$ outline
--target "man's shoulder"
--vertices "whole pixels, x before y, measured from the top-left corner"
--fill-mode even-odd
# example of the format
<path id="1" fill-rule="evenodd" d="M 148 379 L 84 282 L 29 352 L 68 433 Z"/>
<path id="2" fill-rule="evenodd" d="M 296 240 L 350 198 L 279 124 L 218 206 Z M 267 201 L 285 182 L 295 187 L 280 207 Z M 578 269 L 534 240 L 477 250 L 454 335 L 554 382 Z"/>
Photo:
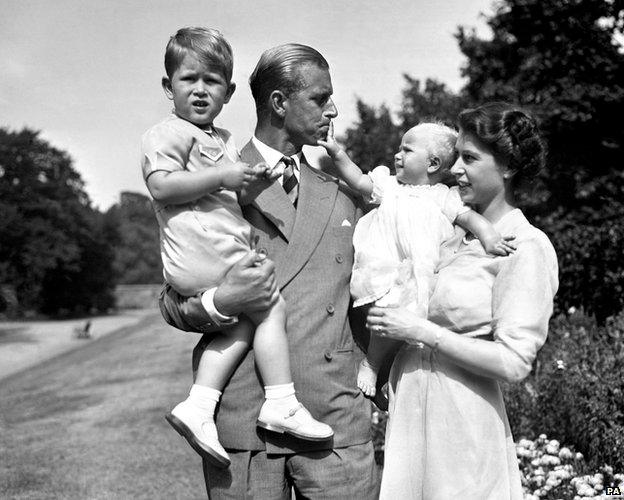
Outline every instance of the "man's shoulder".
<path id="1" fill-rule="evenodd" d="M 258 150 L 253 143 L 253 142 L 250 138 L 240 151 L 241 159 L 242 161 L 250 163 L 256 163 L 263 160 L 262 156 Z"/>

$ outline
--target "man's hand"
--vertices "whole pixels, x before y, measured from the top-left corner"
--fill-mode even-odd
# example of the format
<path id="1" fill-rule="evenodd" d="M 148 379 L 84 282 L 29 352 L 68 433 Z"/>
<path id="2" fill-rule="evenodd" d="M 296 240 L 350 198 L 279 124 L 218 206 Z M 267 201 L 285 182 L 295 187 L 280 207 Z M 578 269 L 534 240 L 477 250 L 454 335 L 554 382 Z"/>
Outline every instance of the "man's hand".
<path id="1" fill-rule="evenodd" d="M 214 305 L 218 312 L 224 315 L 230 316 L 248 312 L 265 311 L 278 300 L 279 294 L 275 278 L 273 262 L 264 256 L 253 251 L 241 259 L 230 269 L 217 289 L 214 296 Z"/>

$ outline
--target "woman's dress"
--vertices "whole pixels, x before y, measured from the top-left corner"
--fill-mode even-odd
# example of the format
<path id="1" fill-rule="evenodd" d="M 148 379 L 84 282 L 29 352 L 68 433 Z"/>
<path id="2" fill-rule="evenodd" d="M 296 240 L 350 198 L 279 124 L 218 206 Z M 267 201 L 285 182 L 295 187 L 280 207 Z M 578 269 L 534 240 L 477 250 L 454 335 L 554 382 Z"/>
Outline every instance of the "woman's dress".
<path id="1" fill-rule="evenodd" d="M 440 353 L 425 347 L 407 345 L 397 354 L 390 376 L 390 417 L 386 433 L 385 460 L 380 496 L 381 500 L 416 499 L 436 500 L 463 499 L 485 500 L 522 499 L 522 494 L 518 464 L 498 380 L 477 375 L 455 364 Z M 429 320 L 459 335 L 482 338 L 495 342 L 498 349 L 495 362 L 504 373 L 504 380 L 519 381 L 529 373 L 535 356 L 545 341 L 554 297 L 558 284 L 556 255 L 548 238 L 528 222 L 520 210 L 514 209 L 494 224 L 499 233 L 516 235 L 517 251 L 508 257 L 488 256 L 477 239 L 466 242 L 455 251 L 464 233 L 460 230 L 441 259 L 429 305 Z"/>

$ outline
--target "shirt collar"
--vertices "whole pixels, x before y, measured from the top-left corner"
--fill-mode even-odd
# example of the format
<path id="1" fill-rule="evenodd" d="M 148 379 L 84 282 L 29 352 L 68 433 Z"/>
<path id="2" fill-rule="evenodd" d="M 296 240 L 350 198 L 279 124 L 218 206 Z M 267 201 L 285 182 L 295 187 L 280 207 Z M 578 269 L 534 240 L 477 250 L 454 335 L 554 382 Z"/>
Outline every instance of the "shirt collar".
<path id="1" fill-rule="evenodd" d="M 253 144 L 264 159 L 267 164 L 271 169 L 275 167 L 280 161 L 284 154 L 262 142 L 257 137 L 253 136 L 251 140 Z M 290 157 L 295 161 L 295 167 L 298 171 L 300 169 L 300 165 L 302 153 L 301 151 Z"/>

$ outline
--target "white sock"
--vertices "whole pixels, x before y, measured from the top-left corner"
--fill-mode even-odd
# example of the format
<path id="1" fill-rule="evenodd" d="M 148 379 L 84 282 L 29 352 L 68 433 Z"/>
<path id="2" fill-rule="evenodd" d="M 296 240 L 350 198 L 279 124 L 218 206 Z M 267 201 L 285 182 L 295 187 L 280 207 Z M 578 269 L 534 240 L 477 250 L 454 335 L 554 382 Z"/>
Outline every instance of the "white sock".
<path id="1" fill-rule="evenodd" d="M 222 393 L 218 390 L 209 387 L 196 384 L 193 384 L 189 392 L 188 400 L 191 402 L 206 415 L 211 417 L 214 415 L 215 407 L 219 400 Z"/>
<path id="2" fill-rule="evenodd" d="M 293 406 L 299 403 L 295 395 L 294 383 L 291 382 L 287 384 L 273 385 L 264 387 L 266 400 L 269 400 L 274 403 L 285 406 Z"/>

